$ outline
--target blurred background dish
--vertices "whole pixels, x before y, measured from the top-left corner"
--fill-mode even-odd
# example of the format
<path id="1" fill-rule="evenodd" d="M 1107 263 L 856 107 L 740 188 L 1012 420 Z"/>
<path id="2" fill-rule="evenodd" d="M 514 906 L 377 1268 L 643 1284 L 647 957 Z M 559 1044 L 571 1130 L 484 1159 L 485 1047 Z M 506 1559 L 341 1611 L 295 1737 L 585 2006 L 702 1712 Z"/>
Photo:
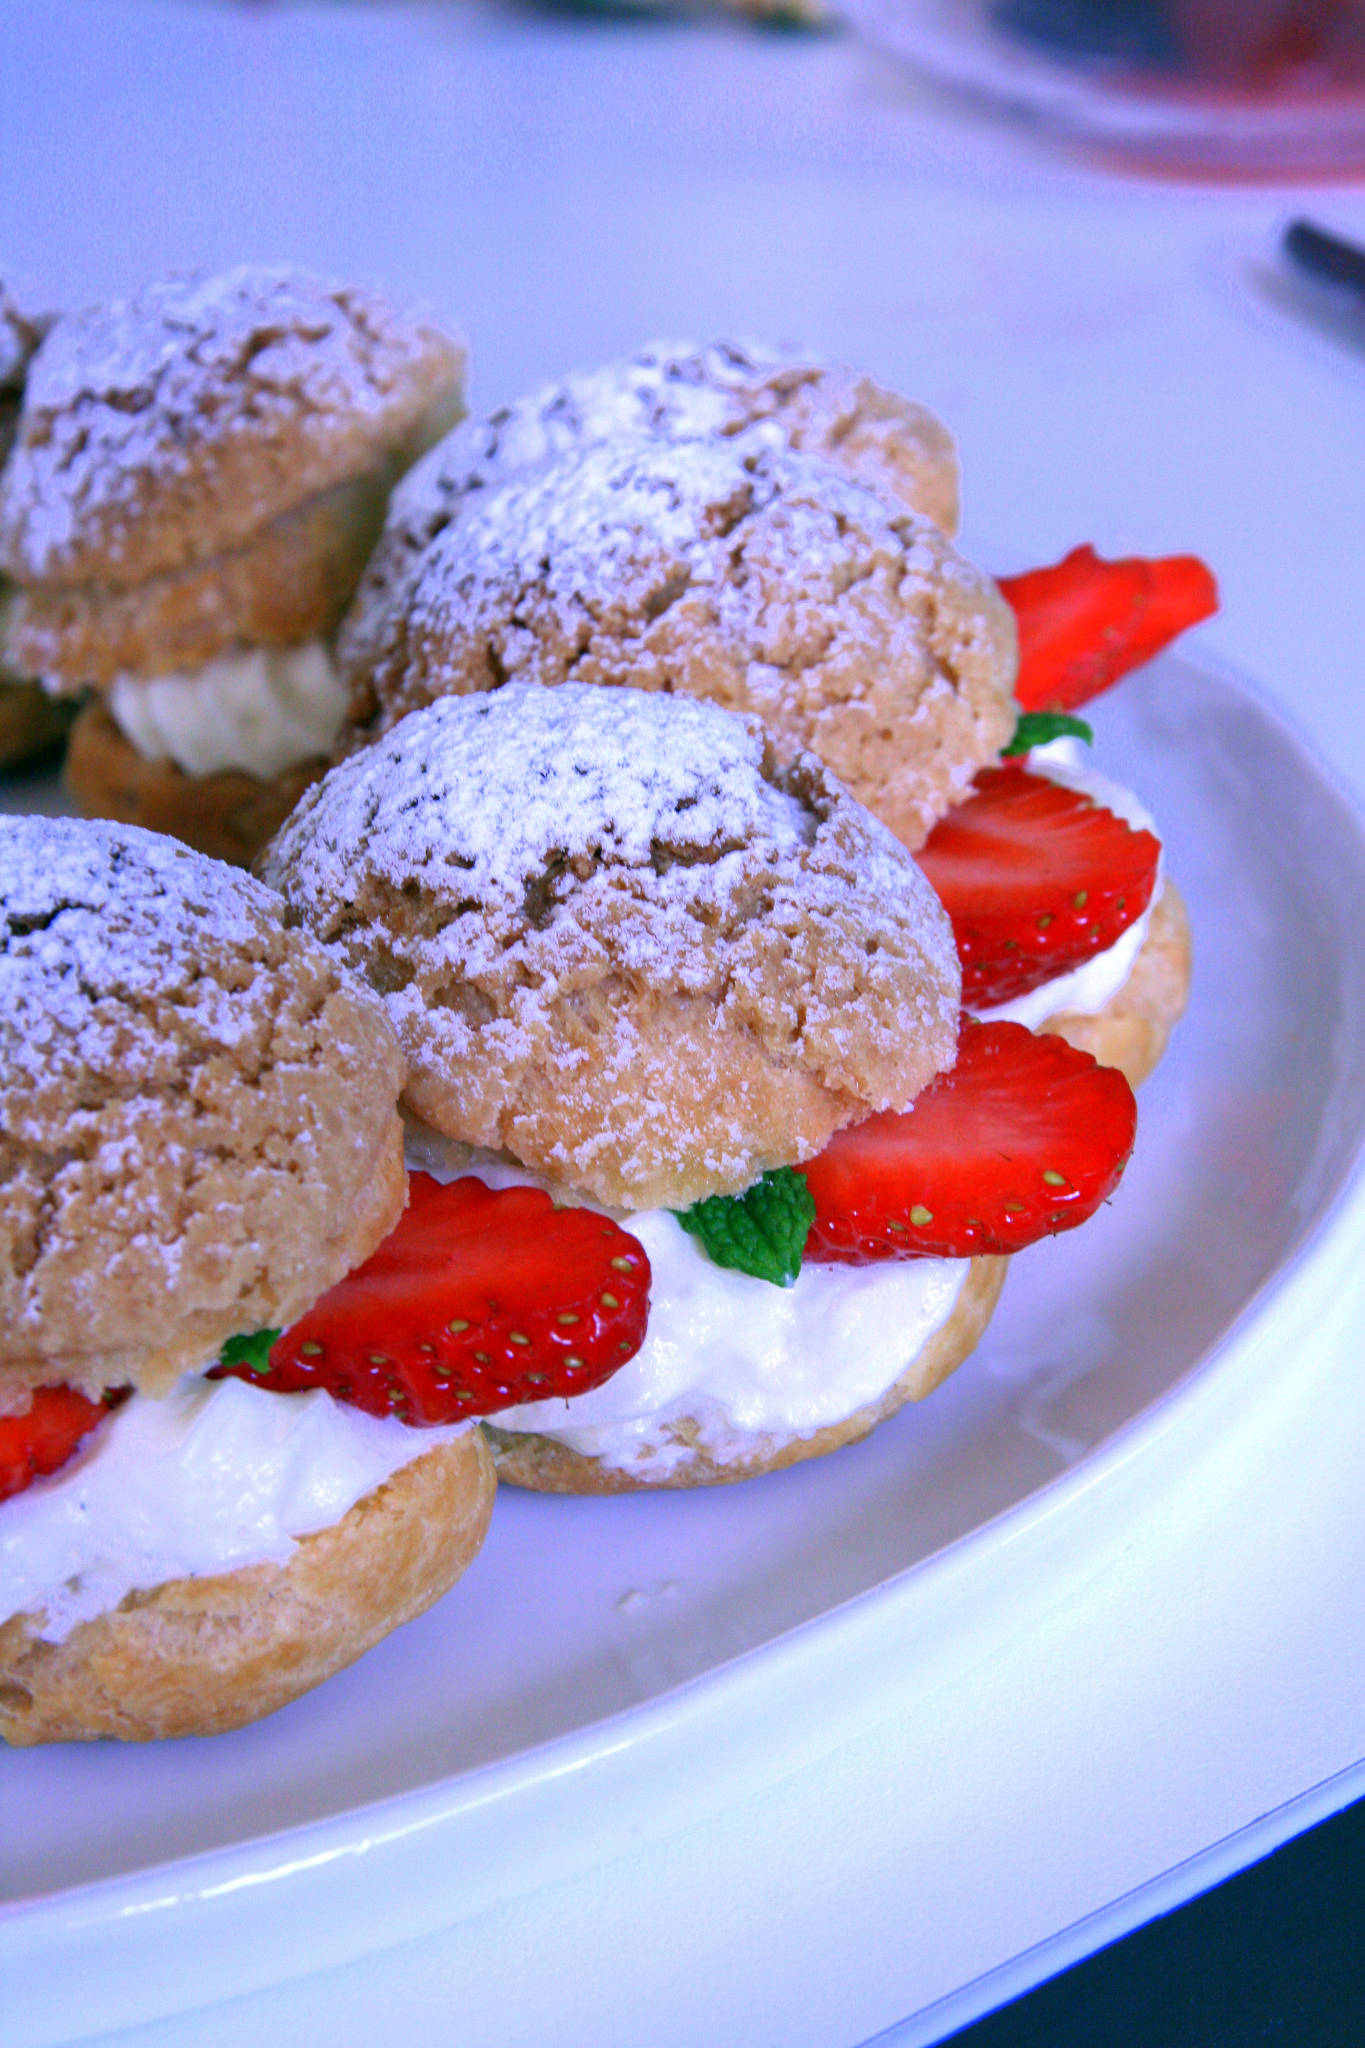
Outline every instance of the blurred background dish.
<path id="1" fill-rule="evenodd" d="M 1129 167 L 1181 176 L 1265 180 L 1353 176 L 1365 171 L 1365 7 L 1357 0 L 844 0 L 845 16 L 870 40 L 945 84 L 996 105 Z"/>

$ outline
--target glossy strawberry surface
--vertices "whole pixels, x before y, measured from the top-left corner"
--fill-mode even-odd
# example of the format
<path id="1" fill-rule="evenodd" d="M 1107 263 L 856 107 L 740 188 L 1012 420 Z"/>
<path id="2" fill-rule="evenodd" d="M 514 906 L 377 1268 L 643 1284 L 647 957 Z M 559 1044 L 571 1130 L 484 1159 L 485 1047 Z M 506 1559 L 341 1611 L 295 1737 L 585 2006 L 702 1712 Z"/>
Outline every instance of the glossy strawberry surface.
<path id="1" fill-rule="evenodd" d="M 547 1194 L 527 1186 L 494 1191 L 474 1176 L 443 1184 L 420 1172 L 410 1178 L 408 1207 L 396 1229 L 371 1256 L 269 1346 L 267 1364 L 223 1367 L 272 1390 L 288 1392 L 319 1386 L 368 1412 L 426 1425 L 449 1423 L 526 1402 L 587 1391 L 598 1385 L 639 1350 L 647 1323 L 650 1267 L 642 1244 L 612 1220 L 585 1208 L 556 1208 Z"/>
<path id="2" fill-rule="evenodd" d="M 60 1385 L 36 1389 L 30 1408 L 22 1415 L 0 1417 L 0 1502 L 23 1491 L 37 1478 L 49 1476 L 62 1468 L 111 1408 L 124 1398 L 123 1393 L 93 1400 L 69 1387 Z"/>
<path id="3" fill-rule="evenodd" d="M 1010 763 L 978 773 L 970 798 L 942 818 L 916 857 L 948 910 L 962 966 L 964 1005 L 985 1008 L 1013 1000 L 1108 949 L 1147 907 L 1155 884 L 1161 845 L 1150 832 L 1136 830 L 1084 794 L 1029 772 L 1022 764 Z"/>
<path id="4" fill-rule="evenodd" d="M 1186 629 L 1212 614 L 1218 607 L 1217 584 L 1205 564 L 1195 556 L 1103 560 L 1091 546 L 1081 546 L 1055 564 L 999 580 L 999 588 L 1015 612 L 1021 658 L 1014 693 L 1024 711 L 1071 711 L 1108 688 L 1124 674 L 1151 659 Z"/>
<path id="5" fill-rule="evenodd" d="M 1127 1080 L 1052 1034 L 1034 1034 L 1018 1024 L 963 1020 L 955 1068 L 935 1078 L 906 1113 L 878 1115 L 838 1133 L 824 1152 L 801 1168 L 816 1204 L 816 1216 L 806 1246 L 806 1259 L 859 1264 L 895 1257 L 951 1257 L 1018 1252 L 1043 1237 L 1084 1223 L 1116 1188 L 1136 1134 L 1136 1104 Z"/>

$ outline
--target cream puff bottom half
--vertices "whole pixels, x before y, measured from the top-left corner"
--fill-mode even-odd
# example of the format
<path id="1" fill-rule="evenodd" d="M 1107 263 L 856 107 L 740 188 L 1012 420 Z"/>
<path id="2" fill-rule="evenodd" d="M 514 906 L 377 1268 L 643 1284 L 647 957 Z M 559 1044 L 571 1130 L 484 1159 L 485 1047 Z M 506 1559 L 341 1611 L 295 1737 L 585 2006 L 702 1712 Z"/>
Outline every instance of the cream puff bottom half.
<path id="1" fill-rule="evenodd" d="M 983 1256 L 972 1261 L 950 1316 L 923 1344 L 898 1378 L 882 1394 L 839 1421 L 806 1434 L 755 1434 L 749 1449 L 718 1459 L 701 1444 L 699 1426 L 684 1416 L 666 1423 L 667 1455 L 655 1461 L 617 1465 L 573 1449 L 547 1436 L 507 1431 L 489 1423 L 485 1427 L 501 1480 L 533 1490 L 562 1493 L 601 1494 L 643 1490 L 654 1487 L 681 1488 L 732 1482 L 770 1472 L 858 1441 L 909 1401 L 921 1399 L 941 1383 L 977 1347 L 999 1297 L 1009 1260 Z"/>
<path id="2" fill-rule="evenodd" d="M 220 1576 L 184 1578 L 128 1595 L 117 1609 L 80 1624 L 60 1643 L 39 1638 L 40 1617 L 19 1614 L 0 1625 L 0 1736 L 15 1745 L 109 1737 L 135 1741 L 227 1731 L 271 1713 L 351 1663 L 398 1626 L 426 1610 L 460 1578 L 482 1545 L 496 1491 L 492 1460 L 477 1428 L 425 1452 L 359 1500 L 336 1525 L 303 1537 L 286 1563 L 249 1566 Z"/>
<path id="3" fill-rule="evenodd" d="M 126 739 L 102 699 L 91 699 L 74 723 L 65 769 L 66 784 L 85 816 L 132 824 L 169 835 L 231 865 L 248 866 L 327 765 L 319 755 L 263 781 L 240 769 L 227 769 L 203 776 L 191 776 L 169 759 L 148 760 Z"/>
<path id="4" fill-rule="evenodd" d="M 1063 1036 L 1068 1042 L 1089 1053 L 1101 1064 L 1121 1070 L 1134 1089 L 1147 1079 L 1163 1055 L 1172 1029 L 1185 1010 L 1191 981 L 1191 938 L 1187 914 L 1180 894 L 1167 877 L 1152 910 L 1147 932 L 1126 982 L 1100 1011 L 1093 1015 L 1063 1009 L 1048 1017 L 1038 1028 Z"/>

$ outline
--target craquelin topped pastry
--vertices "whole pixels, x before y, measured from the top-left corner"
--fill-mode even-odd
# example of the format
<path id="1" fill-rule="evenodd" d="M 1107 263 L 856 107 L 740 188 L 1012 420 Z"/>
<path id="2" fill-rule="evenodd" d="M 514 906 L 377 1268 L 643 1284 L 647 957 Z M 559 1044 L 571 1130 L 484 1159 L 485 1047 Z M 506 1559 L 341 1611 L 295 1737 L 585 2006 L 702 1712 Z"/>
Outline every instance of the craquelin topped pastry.
<path id="1" fill-rule="evenodd" d="M 555 686 L 569 680 L 694 696 L 761 717 L 785 758 L 810 749 L 909 846 L 915 847 L 1014 731 L 1015 622 L 990 579 L 961 558 L 932 519 L 893 506 L 818 456 L 773 446 L 761 430 L 707 439 L 619 438 L 569 452 L 479 493 L 431 540 L 414 565 L 402 606 L 387 622 L 385 655 L 358 692 L 345 744 L 363 744 L 418 706 L 447 695 L 493 690 L 512 680 Z"/>
<path id="2" fill-rule="evenodd" d="M 295 1321 L 385 1240 L 404 1210 L 399 1049 L 383 1012 L 310 936 L 288 927 L 282 900 L 258 883 L 171 840 L 117 824 L 4 816 L 0 833 L 0 1735 L 17 1744 L 100 1735 L 137 1739 L 231 1728 L 279 1706 L 343 1665 L 448 1588 L 479 1547 L 492 1502 L 492 1469 L 472 1424 L 425 1432 L 360 1412 L 328 1394 L 284 1396 L 238 1378 L 205 1379 L 233 1340 Z"/>
<path id="3" fill-rule="evenodd" d="M 6 634 L 10 659 L 56 692 L 96 692 L 73 740 L 69 784 L 87 811 L 168 830 L 221 857 L 246 862 L 291 806 L 329 746 L 344 704 L 327 643 L 379 532 L 392 483 L 462 411 L 463 346 L 427 320 L 400 313 L 376 294 L 282 267 L 242 267 L 213 278 L 172 278 L 123 301 L 59 318 L 33 357 L 13 454 L 0 482 L 0 566 L 19 587 Z"/>
<path id="4" fill-rule="evenodd" d="M 881 492 L 890 502 L 929 517 L 951 536 L 957 528 L 959 485 L 956 449 L 950 434 L 929 410 L 846 366 L 820 363 L 807 355 L 721 341 L 705 347 L 653 344 L 627 358 L 541 386 L 487 417 L 466 420 L 423 458 L 395 491 L 380 539 L 339 636 L 338 656 L 348 684 L 363 693 L 369 676 L 385 660 L 390 621 L 401 618 L 421 556 L 433 540 L 473 501 L 525 469 L 600 441 L 643 434 L 669 441 L 733 437 L 760 425 L 769 442 L 824 456 L 852 480 Z"/>
<path id="5" fill-rule="evenodd" d="M 389 1332 L 386 1355 L 402 1353 L 407 1400 L 426 1401 L 448 1383 L 479 1395 L 503 1476 L 553 1491 L 607 1491 L 743 1479 L 850 1443 L 954 1369 L 978 1338 L 998 1294 L 1006 1253 L 1087 1215 L 1113 1186 L 1134 1134 L 1131 1090 L 1085 1055 L 1016 1026 L 959 1026 L 960 971 L 946 916 L 907 851 L 809 752 L 783 763 L 760 722 L 685 696 L 565 681 L 436 699 L 315 784 L 264 856 L 262 871 L 305 925 L 383 999 L 409 1060 L 410 1153 L 433 1213 L 451 1203 L 442 1261 L 462 1230 L 476 1231 L 495 1300 L 450 1322 L 436 1280 L 413 1282 L 422 1311 Z M 625 1232 L 588 1312 L 559 1297 L 573 1262 L 556 1252 L 553 1232 L 586 1205 Z M 554 1198 L 514 1257 L 502 1214 L 541 1189 Z M 632 1329 L 597 1329 L 597 1309 L 633 1309 Z M 314 1370 L 296 1342 L 282 1361 L 292 1375 Z"/>

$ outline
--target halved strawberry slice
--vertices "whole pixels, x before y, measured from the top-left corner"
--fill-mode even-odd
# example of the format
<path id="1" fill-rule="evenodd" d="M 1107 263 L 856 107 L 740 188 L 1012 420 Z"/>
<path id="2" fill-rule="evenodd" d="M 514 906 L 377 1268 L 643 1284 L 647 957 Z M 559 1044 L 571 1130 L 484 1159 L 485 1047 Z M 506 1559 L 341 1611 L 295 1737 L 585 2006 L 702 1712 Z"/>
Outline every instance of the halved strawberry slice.
<path id="1" fill-rule="evenodd" d="M 1069 711 L 1100 693 L 1127 672 L 1149 660 L 1178 635 L 1218 609 L 1217 584 L 1205 564 L 1195 556 L 1102 560 L 1089 545 L 1073 549 L 1060 563 L 999 580 L 999 588 L 1016 614 L 1021 662 L 1014 692 L 1024 711 Z"/>
<path id="2" fill-rule="evenodd" d="M 36 1389 L 29 1411 L 21 1415 L 0 1417 L 0 1502 L 25 1490 L 35 1479 L 57 1472 L 68 1460 L 108 1411 L 125 1397 L 123 1392 L 93 1400 L 69 1387 L 61 1385 Z"/>
<path id="3" fill-rule="evenodd" d="M 941 819 L 916 857 L 949 913 L 963 969 L 963 1001 L 967 1007 L 989 1007 L 1015 999 L 1108 948 L 1146 910 L 1155 883 L 1160 847 L 1152 833 L 1137 830 L 1081 793 L 1009 763 L 977 774 L 971 796 Z"/>
<path id="4" fill-rule="evenodd" d="M 472 1176 L 445 1185 L 419 1172 L 410 1177 L 408 1206 L 399 1224 L 366 1263 L 349 1274 L 269 1347 L 268 1363 L 218 1367 L 283 1393 L 319 1387 L 375 1415 L 394 1415 L 411 1424 L 441 1425 L 528 1401 L 589 1391 L 633 1356 L 644 1340 L 651 1274 L 644 1246 L 610 1219 L 583 1208 L 556 1209 L 547 1193 L 526 1186 L 494 1191 Z"/>
<path id="5" fill-rule="evenodd" d="M 963 1020 L 955 1068 L 937 1076 L 906 1113 L 880 1115 L 839 1132 L 819 1157 L 801 1167 L 817 1206 L 805 1257 L 819 1261 L 861 1264 L 893 1257 L 962 1257 L 985 1253 L 1014 1253 L 1044 1236 L 1083 1224 L 1116 1187 L 1136 1137 L 1136 1099 L 1123 1076 L 1053 1035 L 1035 1034 L 1016 1024 Z"/>

